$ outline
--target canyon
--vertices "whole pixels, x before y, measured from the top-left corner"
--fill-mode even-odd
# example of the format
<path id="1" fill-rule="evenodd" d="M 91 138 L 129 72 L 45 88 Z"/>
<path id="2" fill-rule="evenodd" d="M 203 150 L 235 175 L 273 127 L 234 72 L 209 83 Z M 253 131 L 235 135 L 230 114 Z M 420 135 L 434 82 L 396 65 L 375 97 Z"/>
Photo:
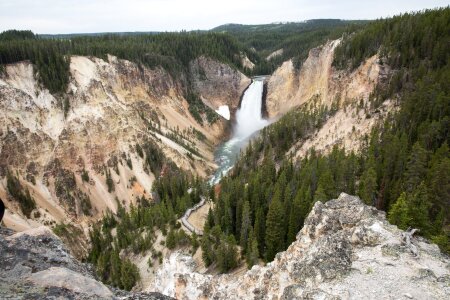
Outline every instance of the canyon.
<path id="1" fill-rule="evenodd" d="M 214 148 L 221 140 L 226 131 L 228 121 L 221 117 L 211 126 L 201 126 L 189 113 L 187 100 L 183 97 L 182 82 L 174 80 L 172 76 L 162 68 L 150 69 L 140 68 L 134 63 L 111 56 L 106 60 L 93 57 L 72 56 L 70 66 L 71 79 L 67 93 L 62 97 L 71 103 L 65 117 L 60 101 L 39 84 L 35 75 L 36 70 L 30 62 L 22 62 L 6 66 L 6 71 L 0 78 L 0 105 L 1 109 L 0 128 L 1 143 L 0 150 L 0 198 L 4 200 L 7 209 L 4 221 L 6 226 L 20 231 L 44 224 L 49 226 L 62 222 L 78 225 L 86 231 L 90 221 L 95 220 L 108 210 L 116 212 L 119 200 L 124 207 L 135 203 L 138 197 L 151 197 L 151 191 L 155 176 L 146 166 L 143 158 L 136 151 L 136 145 L 151 141 L 157 144 L 165 155 L 181 169 L 203 177 L 211 173 L 215 166 L 213 159 Z M 239 103 L 239 96 L 251 81 L 246 76 L 228 66 L 203 57 L 191 62 L 191 73 L 196 89 L 206 105 L 215 110 L 224 105 L 235 111 Z M 24 215 L 15 201 L 8 196 L 5 174 L 12 171 L 35 200 L 38 208 L 29 217 Z M 110 169 L 115 188 L 113 192 L 108 192 L 105 169 Z M 92 208 L 83 211 L 82 207 L 87 200 Z M 82 180 L 81 173 L 87 173 L 90 178 L 86 181 Z"/>
<path id="2" fill-rule="evenodd" d="M 365 204 L 357 197 L 342 193 L 337 199 L 315 203 L 296 239 L 286 251 L 277 254 L 273 262 L 257 265 L 247 271 L 242 265 L 232 274 L 216 275 L 217 271 L 202 266 L 200 250 L 191 254 L 189 249 L 166 249 L 162 232 L 158 232 L 154 243 L 164 256 L 161 263 L 149 268 L 151 253 L 129 256 L 137 265 L 142 279 L 134 292 L 128 293 L 100 283 L 89 266 L 79 262 L 89 251 L 89 230 L 107 213 L 138 205 L 141 198 L 158 202 L 151 189 L 161 174 L 152 171 L 146 160 L 152 152 L 160 152 L 180 169 L 220 188 L 220 178 L 233 168 L 236 156 L 259 131 L 297 108 L 312 111 L 318 107 L 333 111 L 312 133 L 296 142 L 282 157 L 302 159 L 313 149 L 322 154 L 330 153 L 335 146 L 341 146 L 348 152 L 361 150 L 363 138 L 400 107 L 394 95 L 375 107 L 371 103 L 375 89 L 387 86 L 392 70 L 379 54 L 372 55 L 353 70 L 339 70 L 333 66 L 335 50 L 343 39 L 336 39 L 310 50 L 306 59 L 299 66 L 290 58 L 266 78 L 250 78 L 231 65 L 202 55 L 189 62 L 186 74 L 177 77 L 162 67 L 149 68 L 111 55 L 103 58 L 88 56 L 70 56 L 70 81 L 64 95 L 53 96 L 39 81 L 36 67 L 29 60 L 7 65 L 0 77 L 0 196 L 7 208 L 3 222 L 7 228 L 0 231 L 1 251 L 8 254 L 2 263 L 5 271 L 0 272 L 0 283 L 8 295 L 14 289 L 32 288 L 20 295 L 58 296 L 85 299 L 89 297 L 131 299 L 288 299 L 371 299 L 387 298 L 444 299 L 449 293 L 449 259 L 435 245 L 409 231 L 402 231 L 387 221 L 385 213 Z M 28 216 L 8 191 L 7 176 L 14 176 L 37 204 Z M 191 86 L 204 105 L 217 115 L 214 123 L 201 114 L 201 122 L 192 115 L 186 89 Z M 195 232 L 201 233 L 212 203 L 208 203 L 195 221 Z M 54 236 L 50 229 L 64 224 L 75 239 Z M 256 65 L 246 56 L 241 59 L 244 67 L 251 69 Z M 33 244 L 35 251 L 23 256 L 16 254 Z M 269 55 L 267 61 L 283 54 L 282 48 Z M 33 264 L 27 263 L 27 257 L 33 257 Z"/>
<path id="3" fill-rule="evenodd" d="M 108 209 L 115 213 L 119 201 L 124 205 L 136 204 L 136 198 L 143 196 L 151 197 L 151 190 L 155 175 L 150 171 L 136 151 L 136 146 L 148 140 L 157 143 L 165 155 L 182 169 L 205 178 L 211 175 L 217 167 L 214 157 L 215 148 L 229 135 L 239 106 L 240 97 L 251 83 L 251 79 L 227 65 L 202 56 L 189 64 L 189 75 L 204 104 L 216 111 L 230 112 L 230 122 L 223 117 L 210 126 L 201 126 L 189 113 L 188 104 L 183 95 L 183 83 L 176 80 L 162 68 L 141 69 L 134 63 L 108 55 L 107 60 L 92 57 L 72 56 L 70 66 L 71 80 L 65 97 L 72 104 L 66 114 L 61 109 L 61 102 L 40 85 L 35 76 L 35 69 L 31 63 L 24 62 L 8 65 L 4 74 L 0 76 L 1 103 L 2 112 L 0 134 L 2 140 L 0 156 L 0 173 L 3 177 L 0 186 L 0 198 L 4 200 L 7 208 L 4 224 L 19 231 L 43 224 L 55 224 L 67 219 L 86 230 L 88 222 Z M 353 72 L 337 71 L 332 67 L 333 52 L 341 40 L 335 40 L 313 49 L 299 70 L 295 69 L 291 60 L 284 62 L 267 80 L 267 94 L 265 101 L 269 122 L 275 121 L 292 108 L 314 104 L 337 108 L 337 112 L 310 138 L 294 146 L 289 152 L 299 157 L 313 147 L 319 151 L 327 152 L 337 143 L 349 150 L 358 150 L 360 138 L 366 134 L 391 111 L 395 109 L 395 100 L 387 100 L 376 111 L 369 108 L 369 98 L 374 88 L 385 80 L 389 71 L 388 66 L 380 64 L 376 56 L 372 57 Z M 31 193 L 37 204 L 36 217 L 26 218 L 7 194 L 5 176 L 8 170 L 16 173 L 20 181 Z M 115 170 L 110 174 L 115 184 L 115 191 L 110 193 L 106 184 L 106 168 Z M 82 204 L 88 200 L 92 207 L 87 213 L 83 213 Z M 86 183 L 80 178 L 83 172 L 90 175 Z M 204 137 L 200 141 L 198 133 Z"/>

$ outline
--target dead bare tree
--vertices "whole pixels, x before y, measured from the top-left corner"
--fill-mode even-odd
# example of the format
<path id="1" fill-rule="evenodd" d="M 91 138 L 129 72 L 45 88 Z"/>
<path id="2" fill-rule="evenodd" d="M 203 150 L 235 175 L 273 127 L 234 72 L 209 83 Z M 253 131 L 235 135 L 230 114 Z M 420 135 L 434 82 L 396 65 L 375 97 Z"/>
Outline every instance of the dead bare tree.
<path id="1" fill-rule="evenodd" d="M 406 246 L 411 252 L 415 257 L 418 257 L 419 253 L 417 246 L 415 246 L 412 242 L 413 235 L 417 232 L 419 232 L 419 229 L 414 229 L 408 228 L 406 231 L 401 234 L 402 238 L 402 244 Z"/>

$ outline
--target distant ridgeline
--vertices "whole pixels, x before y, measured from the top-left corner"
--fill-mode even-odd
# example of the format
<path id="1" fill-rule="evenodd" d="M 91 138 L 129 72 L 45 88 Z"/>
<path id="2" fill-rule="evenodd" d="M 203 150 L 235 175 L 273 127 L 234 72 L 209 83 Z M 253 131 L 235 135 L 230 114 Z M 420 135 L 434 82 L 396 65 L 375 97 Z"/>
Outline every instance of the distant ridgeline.
<path id="1" fill-rule="evenodd" d="M 245 50 L 229 35 L 214 33 L 162 33 L 158 34 L 122 35 L 78 36 L 65 39 L 59 38 L 52 39 L 42 38 L 27 31 L 8 31 L 0 34 L 0 64 L 12 63 L 24 60 L 30 60 L 38 66 L 38 70 L 41 74 L 43 83 L 52 92 L 64 92 L 68 79 L 67 67 L 69 63 L 66 56 L 71 55 L 89 55 L 104 58 L 109 54 L 152 68 L 161 66 L 174 75 L 185 70 L 190 61 L 200 56 L 205 55 L 236 67 L 242 69 L 239 53 Z M 51 84 L 54 79 L 58 84 Z M 48 72 L 51 78 L 45 77 Z"/>
<path id="2" fill-rule="evenodd" d="M 310 49 L 323 43 L 328 39 L 341 37 L 344 32 L 352 32 L 366 23 L 362 21 L 313 20 L 305 22 L 296 23 L 261 25 L 225 25 L 209 31 L 200 31 L 173 33 L 161 33 L 155 32 L 141 33 L 137 32 L 52 35 L 36 35 L 29 31 L 8 30 L 0 34 L 0 74 L 4 69 L 4 65 L 29 59 L 36 67 L 39 80 L 53 95 L 60 96 L 65 92 L 69 81 L 69 55 L 93 56 L 105 59 L 110 54 L 150 68 L 161 67 L 168 71 L 176 79 L 185 79 L 185 96 L 190 105 L 190 111 L 197 120 L 201 120 L 200 113 L 206 113 L 209 121 L 214 114 L 203 104 L 198 96 L 192 89 L 189 76 L 181 76 L 187 74 L 189 62 L 198 57 L 204 55 L 236 68 L 248 75 L 270 74 L 285 60 L 293 58 L 298 68 L 307 56 Z M 245 68 L 242 64 L 243 53 L 256 65 L 252 70 Z M 283 54 L 268 61 L 264 58 L 273 51 L 283 48 Z"/>
<path id="3" fill-rule="evenodd" d="M 194 32 L 147 34 L 104 34 L 84 36 L 78 35 L 57 36 L 41 38 L 30 31 L 20 31 L 13 30 L 0 33 L 0 72 L 4 69 L 4 65 L 25 60 L 29 60 L 36 66 L 39 80 L 53 95 L 58 96 L 63 94 L 66 90 L 69 80 L 69 55 L 76 55 L 93 56 L 105 59 L 110 54 L 150 68 L 162 67 L 183 84 L 186 98 L 190 105 L 189 110 L 199 123 L 203 123 L 200 114 L 206 113 L 210 122 L 214 122 L 217 118 L 216 114 L 203 104 L 197 94 L 193 91 L 188 73 L 189 62 L 202 55 L 218 60 L 240 70 L 245 73 L 250 74 L 250 70 L 244 68 L 241 63 L 242 54 L 248 53 L 250 56 L 250 51 L 245 48 L 230 35 L 219 33 L 204 33 Z M 255 53 L 252 57 L 256 63 L 258 58 Z M 70 103 L 62 105 L 65 111 Z"/>
<path id="4" fill-rule="evenodd" d="M 410 227 L 418 228 L 421 234 L 439 245 L 443 251 L 450 253 L 449 233 L 450 209 L 450 152 L 449 148 L 450 110 L 450 43 L 450 8 L 444 8 L 375 21 L 345 37 L 335 53 L 334 65 L 339 68 L 353 69 L 366 59 L 379 52 L 380 62 L 389 64 L 393 69 L 387 84 L 377 87 L 369 101 L 372 109 L 377 109 L 385 99 L 393 99 L 399 106 L 399 110 L 394 112 L 368 135 L 359 153 L 348 153 L 336 146 L 329 154 L 321 155 L 312 150 L 308 156 L 298 161 L 293 161 L 285 154 L 293 145 L 318 129 L 337 110 L 320 107 L 303 107 L 289 113 L 272 125 L 263 129 L 260 136 L 242 154 L 230 175 L 221 181 L 221 193 L 208 217 L 201 244 L 206 265 L 222 260 L 223 252 L 216 256 L 214 249 L 228 249 L 222 244 L 238 243 L 242 248 L 249 267 L 258 262 L 259 258 L 269 261 L 274 259 L 275 254 L 286 249 L 303 225 L 304 219 L 316 201 L 325 201 L 336 198 L 340 192 L 359 195 L 365 202 L 387 212 L 389 220 L 403 229 Z"/>
<path id="5" fill-rule="evenodd" d="M 244 46 L 250 49 L 254 49 L 259 56 L 265 58 L 273 52 L 283 48 L 282 54 L 273 57 L 268 61 L 265 59 L 255 66 L 254 74 L 270 74 L 283 62 L 292 58 L 295 66 L 298 70 L 307 57 L 310 49 L 324 44 L 327 40 L 340 38 L 344 33 L 350 33 L 364 27 L 369 21 L 355 20 L 323 19 L 316 19 L 303 22 L 278 23 L 259 25 L 252 25 L 230 24 L 220 26 L 211 30 L 215 32 L 226 32 L 237 38 Z"/>
<path id="6" fill-rule="evenodd" d="M 174 33 L 142 32 L 75 34 L 49 35 L 36 35 L 29 31 L 8 30 L 0 34 L 0 65 L 29 60 L 37 66 L 41 82 L 48 88 L 51 93 L 63 93 L 67 86 L 69 75 L 69 62 L 66 56 L 73 55 L 83 55 L 104 58 L 109 54 L 152 68 L 161 66 L 175 76 L 185 71 L 190 61 L 202 55 L 210 57 L 235 67 L 248 75 L 269 74 L 283 61 L 296 56 L 300 62 L 307 57 L 309 49 L 319 45 L 331 38 L 338 38 L 345 32 L 351 32 L 368 22 L 360 21 L 322 20 L 312 20 L 306 22 L 296 23 L 261 25 L 225 25 L 215 28 L 210 31 L 198 31 Z M 283 55 L 273 60 L 269 63 L 259 54 L 267 55 L 280 48 L 284 49 Z M 254 70 L 245 69 L 241 61 L 241 54 L 245 54 L 256 66 Z"/>

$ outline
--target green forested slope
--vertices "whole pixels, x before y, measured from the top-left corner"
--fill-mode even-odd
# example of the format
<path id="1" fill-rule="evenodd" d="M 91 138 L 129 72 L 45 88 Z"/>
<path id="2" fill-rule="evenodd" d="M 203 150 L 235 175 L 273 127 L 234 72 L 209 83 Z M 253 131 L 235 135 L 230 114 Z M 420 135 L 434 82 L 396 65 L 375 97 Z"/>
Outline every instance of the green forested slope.
<path id="1" fill-rule="evenodd" d="M 353 32 L 368 23 L 367 21 L 330 19 L 318 19 L 303 22 L 281 23 L 258 25 L 227 24 L 212 29 L 212 31 L 229 33 L 238 39 L 244 46 L 255 50 L 258 55 L 254 57 L 249 53 L 251 59 L 256 63 L 256 67 L 253 71 L 254 74 L 270 74 L 283 62 L 293 58 L 295 65 L 298 69 L 307 57 L 309 50 L 322 44 L 331 39 L 336 39 L 341 37 L 343 33 Z M 265 59 L 269 54 L 279 49 L 283 49 L 283 54 L 273 58 L 268 62 Z"/>
<path id="2" fill-rule="evenodd" d="M 410 227 L 419 228 L 421 234 L 437 243 L 444 251 L 449 252 L 450 164 L 449 138 L 450 118 L 450 68 L 449 64 L 450 18 L 450 8 L 399 16 L 392 19 L 375 21 L 360 31 L 346 37 L 336 52 L 335 65 L 341 68 L 354 68 L 366 58 L 380 50 L 382 62 L 389 64 L 394 68 L 388 85 L 378 87 L 369 101 L 374 110 L 386 98 L 395 99 L 400 108 L 364 138 L 363 148 L 360 153 L 347 153 L 336 146 L 330 154 L 321 155 L 312 150 L 308 156 L 298 161 L 293 161 L 283 155 L 296 142 L 321 125 L 326 116 L 333 114 L 334 110 L 304 107 L 286 115 L 278 122 L 265 129 L 240 158 L 232 173 L 222 180 L 220 197 L 216 200 L 215 209 L 210 214 L 206 231 L 233 236 L 240 244 L 246 257 L 258 256 L 270 262 L 276 253 L 285 249 L 292 242 L 315 201 L 325 201 L 337 197 L 340 192 L 359 195 L 365 202 L 388 212 L 389 220 L 403 229 Z M 206 250 L 211 247 L 211 239 L 207 233 L 202 240 L 202 247 Z M 219 257 L 206 257 L 205 262 L 212 263 Z M 248 259 L 249 265 L 255 263 L 254 259 Z"/>

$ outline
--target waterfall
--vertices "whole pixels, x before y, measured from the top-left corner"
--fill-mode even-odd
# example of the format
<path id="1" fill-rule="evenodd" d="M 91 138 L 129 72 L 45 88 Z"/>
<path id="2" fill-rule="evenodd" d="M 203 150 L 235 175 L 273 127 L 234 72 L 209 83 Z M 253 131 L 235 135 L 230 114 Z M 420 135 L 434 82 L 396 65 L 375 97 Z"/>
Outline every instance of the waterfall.
<path id="1" fill-rule="evenodd" d="M 245 92 L 242 100 L 240 109 L 236 113 L 236 124 L 234 130 L 234 137 L 236 138 L 243 139 L 251 135 L 255 132 L 260 130 L 268 124 L 268 121 L 262 118 L 261 109 L 262 105 L 263 85 L 264 84 L 262 80 L 255 80 L 249 87 Z"/>
<path id="2" fill-rule="evenodd" d="M 269 121 L 263 118 L 261 112 L 264 81 L 260 78 L 256 78 L 251 84 L 245 92 L 239 109 L 236 113 L 236 122 L 233 129 L 233 134 L 230 140 L 221 145 L 215 153 L 215 160 L 219 167 L 209 182 L 214 185 L 219 182 L 222 177 L 232 168 L 241 149 L 245 147 L 253 134 L 268 125 Z"/>

